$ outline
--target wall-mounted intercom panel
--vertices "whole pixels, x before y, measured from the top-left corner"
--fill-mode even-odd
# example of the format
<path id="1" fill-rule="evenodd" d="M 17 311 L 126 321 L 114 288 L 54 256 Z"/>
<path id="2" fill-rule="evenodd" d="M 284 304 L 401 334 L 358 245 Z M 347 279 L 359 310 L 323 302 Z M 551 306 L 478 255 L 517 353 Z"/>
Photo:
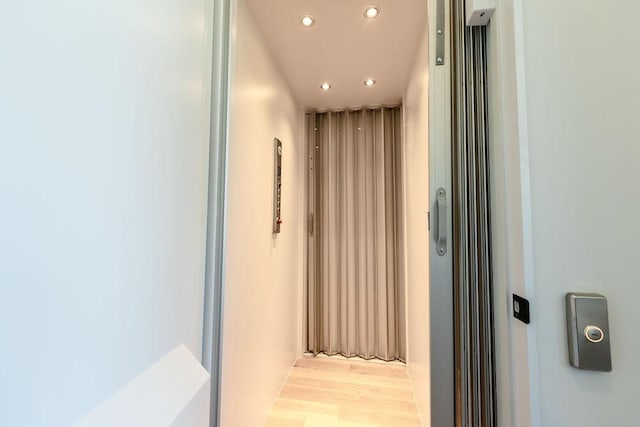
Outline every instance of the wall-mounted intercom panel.
<path id="1" fill-rule="evenodd" d="M 282 143 L 278 138 L 274 138 L 274 200 L 273 204 L 274 208 L 273 217 L 273 233 L 280 233 L 281 223 L 282 225 L 281 212 L 281 201 L 282 173 Z"/>
<path id="2" fill-rule="evenodd" d="M 607 301 L 603 295 L 592 293 L 573 293 L 566 293 L 565 300 L 569 357 L 571 365 L 579 369 L 608 372 L 612 370 Z"/>

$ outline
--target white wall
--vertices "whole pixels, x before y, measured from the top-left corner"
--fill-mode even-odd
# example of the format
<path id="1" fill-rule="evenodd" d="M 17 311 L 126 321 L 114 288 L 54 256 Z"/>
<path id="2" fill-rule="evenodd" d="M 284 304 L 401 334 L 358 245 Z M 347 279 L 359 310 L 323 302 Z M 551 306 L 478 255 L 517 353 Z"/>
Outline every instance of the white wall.
<path id="1" fill-rule="evenodd" d="M 532 247 L 527 124 L 522 37 L 520 5 L 509 0 L 497 0 L 497 8 L 489 24 L 487 36 L 489 65 L 488 86 L 490 147 L 489 151 L 491 195 L 492 248 L 494 300 L 495 344 L 498 403 L 498 420 L 500 425 L 524 427 L 540 424 L 536 410 L 538 400 L 537 347 L 536 322 L 527 325 L 512 319 L 512 293 L 535 299 L 535 285 L 532 261 Z"/>
<path id="2" fill-rule="evenodd" d="M 237 0 L 232 23 L 232 49 L 233 53 L 228 164 L 228 185 L 222 373 L 222 399 L 221 426 L 253 427 L 261 425 L 289 370 L 296 358 L 300 333 L 298 324 L 299 294 L 301 289 L 302 219 L 299 211 L 304 205 L 304 140 L 300 137 L 304 117 L 278 71 L 244 2 Z M 272 233 L 273 186 L 273 137 L 278 137 L 283 143 L 282 202 L 282 232 L 275 237 Z"/>
<path id="3" fill-rule="evenodd" d="M 211 0 L 191 0 L 159 3 L 151 0 L 61 1 L 34 0 L 4 3 L 0 19 L 0 287 L 0 426 L 48 426 L 69 425 L 182 341 L 196 356 L 201 354 L 203 286 L 211 36 Z"/>
<path id="4" fill-rule="evenodd" d="M 522 21 L 515 19 L 516 34 L 521 30 L 522 44 L 516 39 L 516 64 L 521 60 L 522 71 L 515 76 L 524 86 L 518 96 L 526 95 L 526 104 L 521 105 L 527 132 L 519 142 L 523 150 L 518 161 L 531 174 L 515 171 L 525 193 L 530 189 L 530 220 L 526 210 L 520 214 L 521 221 L 532 230 L 530 241 L 533 253 L 524 259 L 524 270 L 530 262 L 535 285 L 530 295 L 533 306 L 533 326 L 537 342 L 528 355 L 536 366 L 531 389 L 541 397 L 538 405 L 533 397 L 533 425 L 554 426 L 637 425 L 635 408 L 640 371 L 636 358 L 640 348 L 635 326 L 640 320 L 636 302 L 640 296 L 635 266 L 640 248 L 640 227 L 636 217 L 640 207 L 639 179 L 640 127 L 636 114 L 640 109 L 640 80 L 636 77 L 640 59 L 636 18 L 640 12 L 640 4 L 626 1 L 622 9 L 605 7 L 594 1 L 541 1 L 522 4 Z M 614 372 L 608 373 L 581 371 L 569 367 L 564 324 L 563 294 L 569 291 L 595 291 L 608 296 Z M 520 329 L 512 341 L 521 340 L 526 331 Z M 509 211 L 518 210 L 518 205 L 509 204 Z"/>
<path id="5" fill-rule="evenodd" d="M 407 289 L 407 366 L 423 421 L 428 426 L 430 418 L 430 333 L 429 298 L 429 237 L 427 213 L 429 209 L 429 77 L 428 69 L 429 53 L 428 30 L 426 24 L 403 101 L 405 126 L 404 141 L 405 247 L 405 265 Z"/>

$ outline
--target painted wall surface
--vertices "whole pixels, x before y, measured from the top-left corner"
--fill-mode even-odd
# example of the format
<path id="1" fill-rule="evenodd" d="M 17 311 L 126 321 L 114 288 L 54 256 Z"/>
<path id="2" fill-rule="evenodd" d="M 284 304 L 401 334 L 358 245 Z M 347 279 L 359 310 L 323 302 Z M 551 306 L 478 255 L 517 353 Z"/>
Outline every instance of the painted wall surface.
<path id="1" fill-rule="evenodd" d="M 430 420 L 430 347 L 429 294 L 429 237 L 427 212 L 429 211 L 429 116 L 428 31 L 426 26 L 422 37 L 406 92 L 403 100 L 405 128 L 404 141 L 404 155 L 405 179 L 404 183 L 405 201 L 405 256 L 407 292 L 407 365 L 423 421 Z"/>
<path id="2" fill-rule="evenodd" d="M 524 65 L 522 59 L 522 27 L 515 22 L 521 22 L 521 7 L 510 0 L 498 0 L 496 10 L 487 28 L 489 126 L 490 144 L 489 148 L 490 176 L 492 275 L 493 280 L 497 398 L 499 425 L 525 427 L 539 424 L 537 411 L 538 388 L 536 330 L 537 322 L 526 325 L 512 318 L 512 293 L 532 298 L 535 294 L 535 287 L 532 258 L 531 216 L 527 135 L 526 130 L 526 92 L 524 82 Z"/>
<path id="3" fill-rule="evenodd" d="M 61 1 L 36 0 L 5 3 L 0 18 L 0 235 L 0 426 L 68 426 L 175 346 L 183 342 L 198 357 L 201 349 L 209 108 L 210 102 L 211 0 L 191 0 L 159 3 L 151 0 Z"/>
<path id="4" fill-rule="evenodd" d="M 223 335 L 221 426 L 252 427 L 262 425 L 267 413 L 296 358 L 300 331 L 298 323 L 299 295 L 301 288 L 302 219 L 299 211 L 304 205 L 304 140 L 300 137 L 304 117 L 276 67 L 244 2 L 239 0 L 236 4 L 232 20 L 232 70 L 228 166 L 228 186 Z M 282 177 L 282 232 L 275 237 L 272 231 L 274 158 L 273 137 L 278 137 L 283 142 Z"/>
<path id="5" fill-rule="evenodd" d="M 523 269 L 535 282 L 527 295 L 533 300 L 533 323 L 537 344 L 528 354 L 535 366 L 532 393 L 539 393 L 539 404 L 533 399 L 533 425 L 548 426 L 637 425 L 637 415 L 635 409 L 640 371 L 636 356 L 640 349 L 635 326 L 640 320 L 636 302 L 640 297 L 639 281 L 635 269 L 640 248 L 640 226 L 636 217 L 640 207 L 639 175 L 640 155 L 640 122 L 636 119 L 640 106 L 640 81 L 637 76 L 640 59 L 639 34 L 636 22 L 640 4 L 625 1 L 624 12 L 590 1 L 543 1 L 523 3 L 521 21 L 515 20 L 516 33 L 522 31 L 522 45 L 516 40 L 516 64 L 522 60 L 522 71 L 515 76 L 525 85 L 519 96 L 525 95 L 526 146 L 517 161 L 528 169 L 530 176 L 520 170 L 518 178 L 530 192 L 530 220 L 526 211 L 520 214 L 521 221 L 531 227 L 532 255 L 523 261 Z M 599 292 L 608 297 L 611 334 L 613 371 L 609 373 L 578 371 L 568 364 L 563 297 L 569 291 Z M 521 339 L 526 332 L 522 330 L 514 340 Z M 532 265 L 531 273 L 527 273 L 528 263 Z"/>

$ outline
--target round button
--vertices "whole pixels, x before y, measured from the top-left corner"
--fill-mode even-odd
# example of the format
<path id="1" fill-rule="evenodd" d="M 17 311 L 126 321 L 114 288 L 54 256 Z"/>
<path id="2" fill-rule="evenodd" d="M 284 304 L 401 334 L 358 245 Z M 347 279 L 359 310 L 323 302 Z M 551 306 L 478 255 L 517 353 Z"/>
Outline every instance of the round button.
<path id="1" fill-rule="evenodd" d="M 597 343 L 601 342 L 604 338 L 604 333 L 601 328 L 598 327 L 593 325 L 590 325 L 584 328 L 584 334 L 587 340 L 593 343 Z"/>

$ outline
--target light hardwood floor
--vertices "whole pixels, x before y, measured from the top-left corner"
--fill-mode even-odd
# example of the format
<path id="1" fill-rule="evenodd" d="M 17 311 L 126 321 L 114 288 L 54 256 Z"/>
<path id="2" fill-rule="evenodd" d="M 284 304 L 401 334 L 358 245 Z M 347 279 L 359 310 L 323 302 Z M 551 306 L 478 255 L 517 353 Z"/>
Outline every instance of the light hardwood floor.
<path id="1" fill-rule="evenodd" d="M 307 357 L 297 360 L 288 378 L 265 423 L 265 427 L 361 427 L 365 426 L 406 427 L 422 427 L 409 379 L 403 365 L 359 361 L 343 360 L 325 357 Z"/>

